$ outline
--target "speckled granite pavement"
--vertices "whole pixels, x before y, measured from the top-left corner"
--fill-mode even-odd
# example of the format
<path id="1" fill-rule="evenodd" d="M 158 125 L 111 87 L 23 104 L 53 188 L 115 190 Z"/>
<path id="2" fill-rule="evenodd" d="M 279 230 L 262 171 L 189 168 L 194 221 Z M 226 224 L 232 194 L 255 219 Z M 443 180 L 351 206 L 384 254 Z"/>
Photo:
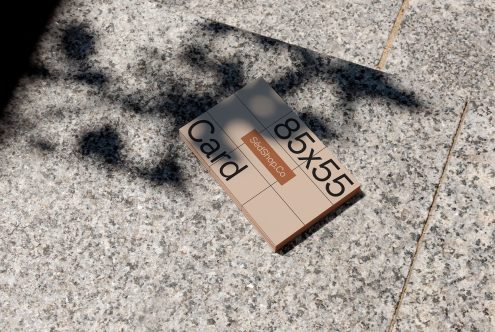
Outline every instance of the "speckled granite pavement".
<path id="1" fill-rule="evenodd" d="M 437 205 L 434 210 L 412 274 L 408 284 L 408 288 L 398 314 L 396 325 L 397 331 L 422 330 L 452 330 L 491 331 L 495 326 L 494 318 L 495 310 L 495 249 L 494 245 L 495 235 L 495 179 L 495 170 L 493 161 L 495 160 L 495 119 L 493 112 L 495 98 L 472 101 L 469 105 L 463 127 L 449 163 L 445 181 L 440 188 Z"/>
<path id="2" fill-rule="evenodd" d="M 156 2 L 63 1 L 38 46 L 29 72 L 22 80 L 0 123 L 0 326 L 1 330 L 382 330 L 389 327 L 398 303 L 402 303 L 395 326 L 408 330 L 439 327 L 422 320 L 408 320 L 407 313 L 425 316 L 438 303 L 435 296 L 428 300 L 407 293 L 402 302 L 398 301 L 462 114 L 465 100 L 456 90 L 433 87 L 410 74 L 390 75 L 219 23 Z M 204 172 L 192 154 L 178 139 L 179 127 L 253 79 L 263 75 L 362 182 L 364 193 L 318 224 L 283 252 L 275 255 L 216 183 Z M 491 119 L 491 105 L 477 103 L 476 112 L 468 113 L 443 188 L 438 196 L 438 211 L 471 205 L 486 208 L 493 185 L 474 192 L 479 179 L 494 180 L 483 153 L 493 147 L 493 136 L 485 119 Z M 479 255 L 469 271 L 486 273 L 485 287 L 494 279 L 486 265 L 494 260 L 489 235 L 480 232 L 479 243 L 465 247 L 465 257 Z M 435 268 L 449 263 L 448 255 L 432 267 L 426 255 L 416 265 L 430 267 L 427 277 L 415 272 L 412 290 L 438 275 L 432 291 L 454 294 Z M 426 242 L 436 240 L 452 227 L 433 227 L 443 216 L 433 217 Z M 479 219 L 489 223 L 493 217 L 484 214 L 467 225 L 467 237 L 481 229 Z M 454 284 L 468 289 L 478 287 L 478 274 Z M 470 174 L 470 183 L 454 177 L 462 169 L 479 171 L 478 179 Z M 488 294 L 472 289 L 464 305 L 480 306 L 478 294 Z M 470 326 L 483 330 L 494 322 L 482 316 Z M 452 251 L 457 242 L 452 231 Z M 433 250 L 444 250 L 432 244 Z"/>
<path id="3" fill-rule="evenodd" d="M 328 1 L 256 0 L 239 1 L 231 0 L 155 0 L 156 2 L 174 10 L 180 9 L 210 19 L 277 39 L 326 54 L 370 67 L 377 65 L 379 58 L 387 40 L 388 34 L 401 5 L 401 1 L 372 0 L 344 1 L 340 0 Z"/>
<path id="4" fill-rule="evenodd" d="M 495 16 L 495 5 L 488 1 L 421 1 L 412 2 L 390 56 L 385 70 L 403 76 L 415 71 L 414 79 L 433 89 L 453 91 L 468 102 L 465 117 L 461 122 L 458 139 L 454 146 L 439 193 L 418 252 L 402 303 L 396 313 L 396 321 L 392 326 L 399 331 L 423 330 L 495 331 L 495 128 L 495 54 L 494 50 Z"/>

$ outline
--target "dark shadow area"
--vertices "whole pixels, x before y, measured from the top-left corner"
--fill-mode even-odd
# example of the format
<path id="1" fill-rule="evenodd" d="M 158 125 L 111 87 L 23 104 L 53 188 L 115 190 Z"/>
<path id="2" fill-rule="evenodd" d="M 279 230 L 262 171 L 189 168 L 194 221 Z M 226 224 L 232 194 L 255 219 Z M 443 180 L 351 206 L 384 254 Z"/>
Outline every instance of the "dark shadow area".
<path id="1" fill-rule="evenodd" d="M 217 97 L 225 97 L 234 93 L 241 88 L 247 83 L 244 76 L 243 64 L 241 60 L 237 59 L 232 59 L 229 61 L 225 61 L 219 62 L 209 56 L 210 51 L 203 45 L 188 45 L 182 53 L 182 60 L 189 65 L 197 68 L 202 71 L 206 70 L 215 73 L 218 79 L 217 92 Z"/>
<path id="2" fill-rule="evenodd" d="M 0 7 L 0 41 L 2 46 L 1 59 L 1 71 L 2 77 L 0 81 L 0 121 L 4 114 L 4 110 L 11 97 L 19 79 L 25 74 L 29 66 L 30 57 L 33 52 L 38 41 L 59 2 L 58 0 L 35 1 L 21 0 L 17 1 L 3 1 Z"/>
<path id="3" fill-rule="evenodd" d="M 337 137 L 336 135 L 330 131 L 324 121 L 320 117 L 315 114 L 308 111 L 304 111 L 300 113 L 299 112 L 299 116 L 304 123 L 320 138 L 332 139 Z"/>
<path id="4" fill-rule="evenodd" d="M 89 156 L 97 158 L 110 165 L 118 165 L 121 161 L 121 154 L 122 144 L 119 136 L 115 129 L 108 125 L 100 129 L 86 133 L 82 138 L 80 143 L 81 149 L 81 154 L 84 156 Z"/>
<path id="5" fill-rule="evenodd" d="M 210 108 L 216 105 L 218 101 L 215 97 L 208 93 L 193 93 L 187 90 L 184 85 L 177 83 L 172 85 L 171 89 L 165 94 L 165 98 L 160 102 L 158 108 L 163 113 L 164 111 L 166 115 L 174 124 L 174 134 L 176 135 L 180 127 L 189 122 Z"/>
<path id="6" fill-rule="evenodd" d="M 147 180 L 156 185 L 169 184 L 182 187 L 181 184 L 183 180 L 180 168 L 176 161 L 177 157 L 177 153 L 174 147 L 170 147 L 169 151 L 161 161 L 156 166 L 149 169 L 143 169 L 126 163 L 122 154 L 123 144 L 116 129 L 109 125 L 102 126 L 102 128 L 85 133 L 79 142 L 81 155 L 85 157 L 89 157 L 97 160 L 103 164 L 111 167 L 112 169 L 125 171 L 134 176 L 138 176 Z M 53 151 L 53 146 L 47 141 L 37 141 L 32 144 L 44 151 Z"/>
<path id="7" fill-rule="evenodd" d="M 263 51 L 268 51 L 273 48 L 287 46 L 293 66 L 288 68 L 285 73 L 274 79 L 269 83 L 280 96 L 289 96 L 310 82 L 316 80 L 328 83 L 337 87 L 337 95 L 339 102 L 338 108 L 343 110 L 347 123 L 352 123 L 355 109 L 354 102 L 363 97 L 371 98 L 384 99 L 393 104 L 405 106 L 409 112 L 419 110 L 421 103 L 413 92 L 403 90 L 395 86 L 393 80 L 382 72 L 373 69 L 321 54 L 296 46 L 217 22 L 213 22 L 199 24 L 199 34 L 207 32 L 212 39 L 221 38 L 229 34 L 234 34 L 239 38 L 262 46 Z M 189 65 L 199 70 L 217 73 L 219 83 L 216 88 L 216 92 L 212 97 L 218 102 L 241 88 L 247 83 L 243 70 L 243 62 L 234 56 L 231 60 L 222 58 L 221 61 L 213 55 L 207 42 L 201 43 L 186 43 L 182 56 L 183 61 Z M 307 123 L 308 127 L 317 133 L 321 139 L 336 139 L 336 135 L 324 120 L 317 113 L 303 112 L 296 110 Z M 178 122 L 178 128 L 186 123 Z M 206 111 L 210 105 L 201 111 Z"/>
<path id="8" fill-rule="evenodd" d="M 200 30 L 206 31 L 218 35 L 223 35 L 235 30 L 236 28 L 226 24 L 214 21 L 207 21 L 209 22 L 199 23 L 199 26 Z"/>
<path id="9" fill-rule="evenodd" d="M 421 105 L 414 93 L 403 91 L 395 86 L 383 72 L 329 56 L 323 55 L 298 46 L 288 44 L 278 40 L 247 31 L 222 23 L 211 21 L 211 22 L 199 25 L 200 30 L 210 33 L 218 37 L 231 33 L 235 33 L 239 35 L 245 35 L 247 39 L 253 39 L 262 46 L 265 51 L 278 45 L 287 45 L 296 68 L 291 68 L 283 75 L 270 82 L 275 91 L 282 96 L 289 94 L 295 89 L 302 86 L 309 81 L 317 78 L 336 83 L 344 94 L 345 101 L 351 101 L 361 96 L 369 96 L 387 99 L 394 103 L 412 108 L 417 108 Z M 197 65 L 202 61 L 202 66 L 206 64 L 207 55 L 202 49 L 200 61 L 190 57 L 191 63 Z M 198 45 L 188 47 L 198 50 Z M 189 53 L 185 51 L 186 58 Z"/>
<path id="10" fill-rule="evenodd" d="M 287 68 L 283 74 L 269 82 L 276 92 L 283 97 L 291 95 L 313 80 L 319 80 L 337 87 L 338 100 L 347 120 L 352 121 L 353 102 L 362 97 L 381 98 L 398 105 L 405 106 L 412 111 L 419 108 L 420 104 L 413 94 L 396 88 L 387 76 L 375 70 L 323 55 L 269 38 L 247 32 L 216 22 L 208 24 L 200 24 L 197 31 L 191 31 L 191 35 L 207 32 L 208 36 L 204 43 L 193 38 L 183 43 L 180 58 L 183 64 L 197 71 L 212 74 L 217 78 L 216 82 L 193 90 L 184 82 L 165 72 L 154 64 L 167 60 L 167 56 L 154 49 L 144 50 L 143 57 L 136 65 L 136 71 L 151 89 L 130 91 L 120 88 L 113 88 L 105 73 L 90 64 L 87 57 L 97 53 L 95 46 L 96 34 L 85 24 L 74 24 L 64 30 L 62 45 L 68 60 L 74 67 L 75 72 L 70 79 L 95 87 L 97 95 L 109 102 L 121 105 L 122 109 L 138 116 L 152 117 L 172 125 L 169 149 L 158 164 L 149 168 L 140 168 L 127 164 L 121 153 L 122 143 L 115 129 L 107 126 L 100 130 L 86 133 L 80 143 L 81 155 L 99 160 L 113 169 L 117 168 L 145 179 L 156 185 L 171 185 L 183 188 L 184 179 L 178 161 L 179 156 L 175 147 L 179 128 L 186 124 L 241 88 L 248 83 L 245 76 L 243 58 L 238 56 L 220 57 L 212 52 L 208 44 L 208 38 L 215 39 L 232 33 L 251 42 L 259 43 L 266 52 L 275 47 L 287 47 L 292 61 L 292 66 Z M 312 110 L 312 104 L 302 109 L 296 111 L 312 131 L 321 139 L 338 139 L 337 134 L 333 132 L 326 120 Z M 279 254 L 285 254 L 337 217 L 348 208 L 366 196 L 360 193 L 327 217 L 317 223 L 284 248 Z M 41 70 L 41 75 L 47 75 Z"/>
<path id="11" fill-rule="evenodd" d="M 156 185 L 171 184 L 176 186 L 181 185 L 183 179 L 181 170 L 176 160 L 177 156 L 175 151 L 170 151 L 160 162 L 156 167 L 148 170 L 141 170 L 140 173 L 141 176 L 147 179 Z"/>
<path id="12" fill-rule="evenodd" d="M 82 82 L 83 83 L 94 86 L 100 90 L 107 81 L 105 75 L 99 72 L 83 72 L 74 75 L 74 79 Z"/>
<path id="13" fill-rule="evenodd" d="M 282 98 L 294 95 L 310 83 L 321 82 L 336 87 L 327 93 L 334 93 L 339 102 L 338 110 L 342 109 L 346 123 L 353 121 L 354 102 L 364 97 L 378 98 L 397 105 L 405 106 L 409 112 L 419 110 L 420 103 L 413 93 L 399 89 L 388 76 L 381 72 L 262 36 L 248 32 L 217 22 L 201 23 L 189 32 L 191 39 L 182 41 L 180 54 L 171 55 L 149 47 L 144 47 L 134 68 L 127 67 L 139 82 L 133 91 L 129 84 L 110 79 L 114 76 L 99 67 L 99 62 L 93 60 L 98 54 L 98 35 L 89 24 L 74 22 L 61 29 L 60 52 L 64 55 L 71 70 L 67 73 L 53 74 L 41 64 L 31 65 L 27 74 L 40 78 L 80 84 L 90 87 L 91 96 L 95 96 L 122 112 L 128 112 L 136 117 L 148 117 L 172 129 L 163 137 L 169 142 L 160 161 L 150 167 L 140 167 L 124 155 L 125 147 L 117 128 L 109 124 L 83 133 L 79 142 L 79 154 L 86 160 L 93 160 L 111 170 L 126 172 L 132 177 L 137 176 L 155 185 L 171 185 L 177 188 L 183 188 L 184 178 L 180 165 L 180 153 L 185 153 L 178 143 L 178 129 L 183 126 L 247 84 L 248 71 L 245 67 L 263 57 L 263 51 L 273 55 L 272 49 L 285 49 L 293 63 L 283 68 L 280 75 L 268 82 Z M 237 38 L 256 45 L 256 54 L 246 58 L 231 50 L 224 55 L 212 52 L 209 42 L 234 33 Z M 301 110 L 295 110 L 311 130 L 321 139 L 334 139 L 338 138 L 326 119 L 313 110 L 311 104 Z M 333 213 L 310 228 L 279 253 L 285 254 L 365 196 L 362 192 L 343 205 Z M 198 83 L 178 75 L 163 63 L 169 59 L 176 59 L 178 65 L 194 70 L 200 78 L 203 72 L 217 79 L 212 83 Z M 38 149 L 49 152 L 54 149 L 49 141 L 36 143 Z"/>
<path id="14" fill-rule="evenodd" d="M 290 47 L 291 57 L 296 65 L 294 70 L 290 70 L 284 75 L 274 80 L 271 84 L 275 91 L 282 96 L 290 94 L 293 90 L 302 86 L 307 82 L 314 79 L 318 79 L 331 83 L 335 83 L 343 94 L 342 99 L 343 104 L 350 102 L 362 96 L 372 97 L 386 99 L 398 105 L 406 106 L 412 109 L 418 108 L 420 104 L 414 93 L 403 91 L 397 88 L 384 73 L 373 69 L 342 60 L 318 54 L 309 50 L 291 45 Z M 260 36 L 260 42 L 263 42 L 266 38 Z"/>
<path id="15" fill-rule="evenodd" d="M 297 237 L 278 252 L 278 254 L 283 255 L 288 253 L 298 245 L 303 242 L 312 235 L 339 216 L 342 213 L 365 197 L 365 193 L 361 192 L 356 195 L 346 202 L 336 210 L 324 218 L 319 221 Z"/>
<path id="16" fill-rule="evenodd" d="M 89 56 L 96 53 L 95 46 L 96 35 L 90 28 L 88 24 L 82 23 L 74 23 L 63 30 L 62 40 L 61 40 L 64 53 L 74 67 L 75 74 L 73 74 L 73 79 L 82 83 L 101 89 L 107 81 L 105 74 L 101 71 L 93 68 L 92 64 L 88 60 Z"/>
<path id="17" fill-rule="evenodd" d="M 69 59 L 78 60 L 85 60 L 87 57 L 95 52 L 95 38 L 93 34 L 90 30 L 88 24 L 74 24 L 64 29 L 62 39 L 62 44 L 64 51 L 66 55 Z"/>
<path id="18" fill-rule="evenodd" d="M 151 49 L 137 65 L 150 83 L 165 81 L 156 92 L 151 94 L 149 90 L 129 92 L 104 87 L 108 82 L 105 74 L 92 66 L 86 60 L 88 56 L 95 53 L 95 34 L 87 24 L 74 24 L 63 30 L 62 45 L 68 60 L 72 62 L 77 72 L 73 79 L 100 89 L 100 95 L 113 103 L 117 102 L 125 109 L 142 116 L 154 116 L 165 119 L 170 123 L 174 123 L 174 133 L 181 127 L 242 87 L 247 83 L 245 78 L 242 59 L 235 57 L 228 59 L 216 59 L 206 43 L 188 42 L 184 43 L 181 59 L 187 65 L 200 71 L 213 73 L 219 78 L 213 89 L 207 87 L 203 90 L 192 91 L 182 82 L 169 78 L 163 78 L 151 68 L 147 68 L 149 63 L 155 61 L 165 61 L 166 57 Z M 286 96 L 315 78 L 333 83 L 340 88 L 342 108 L 353 111 L 352 102 L 363 95 L 387 99 L 394 103 L 416 109 L 420 105 L 413 94 L 401 91 L 394 87 L 384 74 L 375 70 L 326 56 L 289 44 L 289 50 L 294 66 L 287 69 L 286 73 L 269 83 L 282 96 Z M 198 31 L 191 31 L 192 36 L 202 31 L 211 34 L 210 38 L 219 38 L 231 32 L 260 44 L 266 52 L 271 48 L 287 45 L 274 39 L 254 34 L 217 22 L 199 23 Z M 299 112 L 302 118 L 312 130 L 323 139 L 332 139 L 336 138 L 324 120 L 314 113 L 308 112 Z"/>
<path id="19" fill-rule="evenodd" d="M 51 77 L 51 75 L 47 68 L 41 65 L 35 64 L 30 62 L 26 70 L 26 75 L 30 77 L 36 77 L 44 79 L 47 79 Z"/>

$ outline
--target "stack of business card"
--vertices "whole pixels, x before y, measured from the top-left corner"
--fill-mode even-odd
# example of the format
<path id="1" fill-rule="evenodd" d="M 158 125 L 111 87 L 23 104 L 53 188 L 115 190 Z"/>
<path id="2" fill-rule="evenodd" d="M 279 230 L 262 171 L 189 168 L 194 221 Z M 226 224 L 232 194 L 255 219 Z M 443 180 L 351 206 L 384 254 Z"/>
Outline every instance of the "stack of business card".
<path id="1" fill-rule="evenodd" d="M 257 79 L 180 129 L 180 137 L 196 155 L 209 172 L 224 189 L 275 251 L 281 248 L 320 219 L 335 209 L 360 191 L 360 185 L 355 177 L 338 160 L 292 110 L 263 79 Z"/>

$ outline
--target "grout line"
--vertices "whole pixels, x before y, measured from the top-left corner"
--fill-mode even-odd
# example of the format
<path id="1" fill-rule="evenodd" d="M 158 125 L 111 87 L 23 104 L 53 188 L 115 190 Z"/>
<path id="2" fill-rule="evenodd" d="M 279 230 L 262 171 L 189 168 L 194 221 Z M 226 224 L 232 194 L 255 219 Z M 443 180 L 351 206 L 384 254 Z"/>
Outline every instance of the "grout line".
<path id="1" fill-rule="evenodd" d="M 384 48 L 378 64 L 376 65 L 377 69 L 382 70 L 384 68 L 394 41 L 397 36 L 406 11 L 409 6 L 409 0 L 403 0 L 402 4 L 393 25 L 388 37 L 386 44 Z"/>
<path id="2" fill-rule="evenodd" d="M 393 329 L 398 317 L 399 312 L 407 290 L 407 286 L 410 281 L 413 272 L 414 266 L 418 256 L 420 248 L 423 242 L 430 224 L 437 202 L 440 189 L 445 180 L 446 176 L 447 167 L 452 155 L 455 146 L 458 140 L 468 109 L 468 101 L 466 100 L 451 144 L 441 173 L 438 184 L 435 190 L 431 204 L 429 208 L 425 223 L 423 225 L 420 236 L 417 241 L 416 246 L 409 268 L 407 275 L 405 280 L 391 320 L 387 328 L 387 332 L 392 332 Z"/>

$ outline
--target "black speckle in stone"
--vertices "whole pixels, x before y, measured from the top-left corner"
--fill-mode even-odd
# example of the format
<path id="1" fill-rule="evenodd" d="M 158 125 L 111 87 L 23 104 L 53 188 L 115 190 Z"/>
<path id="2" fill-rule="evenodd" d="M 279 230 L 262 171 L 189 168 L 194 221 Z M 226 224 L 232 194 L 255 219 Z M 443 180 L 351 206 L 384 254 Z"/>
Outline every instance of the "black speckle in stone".
<path id="1" fill-rule="evenodd" d="M 90 33 L 89 29 L 86 25 L 82 24 L 74 25 L 69 27 L 63 32 L 62 43 L 64 50 L 66 54 L 70 59 L 79 60 L 85 60 L 88 56 L 94 52 L 94 36 Z"/>
<path id="2" fill-rule="evenodd" d="M 106 163 L 114 165 L 121 162 L 121 157 L 120 152 L 122 148 L 122 144 L 118 134 L 114 129 L 107 125 L 99 130 L 88 132 L 82 138 L 80 143 L 81 149 L 81 154 L 85 156 L 91 156 L 100 158 Z"/>

